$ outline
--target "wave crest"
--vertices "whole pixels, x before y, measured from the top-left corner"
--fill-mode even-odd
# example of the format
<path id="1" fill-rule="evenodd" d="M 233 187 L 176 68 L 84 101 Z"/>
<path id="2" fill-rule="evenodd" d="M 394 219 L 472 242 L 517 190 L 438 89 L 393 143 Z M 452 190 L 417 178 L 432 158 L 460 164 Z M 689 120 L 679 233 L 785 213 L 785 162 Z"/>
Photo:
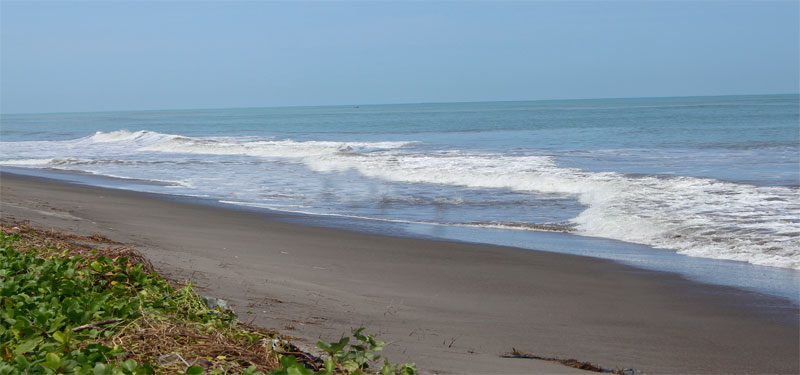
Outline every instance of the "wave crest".
<path id="1" fill-rule="evenodd" d="M 456 150 L 430 150 L 414 147 L 418 142 L 347 142 L 279 140 L 248 137 L 196 138 L 144 130 L 136 131 L 119 130 L 111 132 L 98 132 L 88 137 L 67 141 L 3 142 L 1 164 L 33 167 L 108 166 L 103 172 L 109 174 L 125 174 L 128 164 L 134 164 L 140 174 L 153 173 L 145 165 L 181 161 L 212 163 L 214 168 L 222 168 L 231 158 L 199 158 L 192 155 L 242 155 L 254 157 L 246 161 L 263 162 L 257 158 L 276 159 L 291 158 L 290 163 L 303 165 L 312 171 L 324 173 L 353 171 L 365 177 L 394 182 L 445 185 L 484 189 L 506 189 L 522 193 L 551 194 L 575 198 L 586 208 L 565 226 L 545 227 L 539 224 L 497 223 L 471 223 L 475 225 L 534 230 L 567 231 L 583 235 L 609 238 L 674 250 L 685 255 L 746 261 L 755 264 L 800 269 L 800 188 L 783 186 L 763 187 L 726 182 L 707 178 L 683 177 L 634 176 L 611 172 L 592 172 L 559 166 L 554 157 L 543 155 L 516 155 L 505 153 L 467 152 Z M 420 204 L 461 205 L 470 203 L 455 201 L 424 202 Z M 165 155 L 170 153 L 190 154 L 190 158 Z M 391 204 L 395 198 L 385 196 L 383 204 Z M 92 173 L 100 167 L 80 167 Z M 399 204 L 418 204 L 412 201 Z"/>

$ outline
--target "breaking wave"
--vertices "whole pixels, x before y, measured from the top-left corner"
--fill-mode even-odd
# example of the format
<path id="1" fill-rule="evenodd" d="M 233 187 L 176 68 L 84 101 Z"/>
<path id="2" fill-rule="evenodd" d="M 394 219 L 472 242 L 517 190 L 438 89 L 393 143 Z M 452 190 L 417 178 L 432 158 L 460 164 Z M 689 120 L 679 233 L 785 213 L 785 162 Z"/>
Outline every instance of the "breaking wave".
<path id="1" fill-rule="evenodd" d="M 222 138 L 197 138 L 142 130 L 134 132 L 121 130 L 112 132 L 98 132 L 91 136 L 69 141 L 4 142 L 1 164 L 28 167 L 89 166 L 97 164 L 115 164 L 121 169 L 130 164 L 174 162 L 174 154 L 193 155 L 207 163 L 218 163 L 217 168 L 224 168 L 225 160 L 207 160 L 200 155 L 241 156 L 271 160 L 289 159 L 317 173 L 355 172 L 363 176 L 390 182 L 507 190 L 535 194 L 552 194 L 577 199 L 586 209 L 566 223 L 519 223 L 483 222 L 444 223 L 448 225 L 463 225 L 514 229 L 568 232 L 644 244 L 693 256 L 744 261 L 761 265 L 800 269 L 800 188 L 784 186 L 757 186 L 727 182 L 708 178 L 634 175 L 612 172 L 593 172 L 559 166 L 554 157 L 543 155 L 518 155 L 447 150 L 428 150 L 416 142 L 357 142 L 303 141 L 228 137 Z M 442 205 L 468 204 L 455 199 L 440 201 Z"/>

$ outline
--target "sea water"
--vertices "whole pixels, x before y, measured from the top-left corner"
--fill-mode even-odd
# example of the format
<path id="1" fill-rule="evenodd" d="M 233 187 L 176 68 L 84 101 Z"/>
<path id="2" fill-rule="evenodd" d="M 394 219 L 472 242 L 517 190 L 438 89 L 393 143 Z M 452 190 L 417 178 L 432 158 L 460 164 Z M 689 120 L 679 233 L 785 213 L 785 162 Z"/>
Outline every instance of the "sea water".
<path id="1" fill-rule="evenodd" d="M 474 241 L 608 258 L 644 267 L 678 272 L 692 278 L 800 299 L 800 95 L 742 96 L 305 107 L 3 115 L 0 131 L 0 163 L 5 170 L 70 171 L 115 179 L 83 179 L 89 183 L 182 196 L 204 197 L 221 204 L 294 213 L 321 225 L 340 225 L 385 233 Z"/>

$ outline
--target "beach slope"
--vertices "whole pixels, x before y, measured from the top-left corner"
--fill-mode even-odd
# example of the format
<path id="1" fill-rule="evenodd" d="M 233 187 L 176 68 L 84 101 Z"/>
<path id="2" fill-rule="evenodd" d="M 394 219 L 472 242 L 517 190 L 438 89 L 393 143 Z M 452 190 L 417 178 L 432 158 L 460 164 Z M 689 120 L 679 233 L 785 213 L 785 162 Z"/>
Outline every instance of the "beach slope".
<path id="1" fill-rule="evenodd" d="M 389 237 L 284 223 L 275 215 L 219 208 L 156 195 L 68 184 L 52 180 L 1 173 L 0 180 L 1 217 L 5 221 L 30 221 L 33 225 L 87 234 L 96 232 L 125 243 L 131 243 L 146 254 L 160 270 L 172 278 L 192 280 L 209 294 L 230 300 L 241 320 L 280 330 L 310 342 L 336 339 L 361 325 L 390 343 L 385 354 L 394 362 L 415 361 L 423 372 L 431 373 L 570 373 L 578 371 L 550 362 L 498 357 L 514 348 L 542 356 L 579 359 L 607 368 L 632 368 L 647 373 L 799 373 L 798 307 L 779 299 L 691 282 L 673 275 L 641 270 L 597 259 L 486 245 Z"/>

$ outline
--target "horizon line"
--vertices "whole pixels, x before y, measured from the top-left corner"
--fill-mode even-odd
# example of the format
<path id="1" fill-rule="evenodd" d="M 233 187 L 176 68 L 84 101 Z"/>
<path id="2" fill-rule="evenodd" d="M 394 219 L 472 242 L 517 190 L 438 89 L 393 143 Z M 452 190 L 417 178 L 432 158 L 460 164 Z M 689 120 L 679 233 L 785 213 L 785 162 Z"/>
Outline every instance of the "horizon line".
<path id="1" fill-rule="evenodd" d="M 334 104 L 312 105 L 255 106 L 229 107 L 178 108 L 148 109 L 125 109 L 77 111 L 31 112 L 4 113 L 0 112 L 0 116 L 33 115 L 78 114 L 114 113 L 129 112 L 155 112 L 186 111 L 203 111 L 249 109 L 281 109 L 285 108 L 336 107 L 382 106 L 403 105 L 449 104 L 505 103 L 526 102 L 571 101 L 610 100 L 653 99 L 688 98 L 740 97 L 753 96 L 789 96 L 793 95 L 800 96 L 800 92 L 792 93 L 750 94 L 699 95 L 659 96 L 627 97 L 572 98 L 534 99 L 508 100 L 485 100 L 463 101 L 442 101 L 420 102 L 373 103 Z"/>

